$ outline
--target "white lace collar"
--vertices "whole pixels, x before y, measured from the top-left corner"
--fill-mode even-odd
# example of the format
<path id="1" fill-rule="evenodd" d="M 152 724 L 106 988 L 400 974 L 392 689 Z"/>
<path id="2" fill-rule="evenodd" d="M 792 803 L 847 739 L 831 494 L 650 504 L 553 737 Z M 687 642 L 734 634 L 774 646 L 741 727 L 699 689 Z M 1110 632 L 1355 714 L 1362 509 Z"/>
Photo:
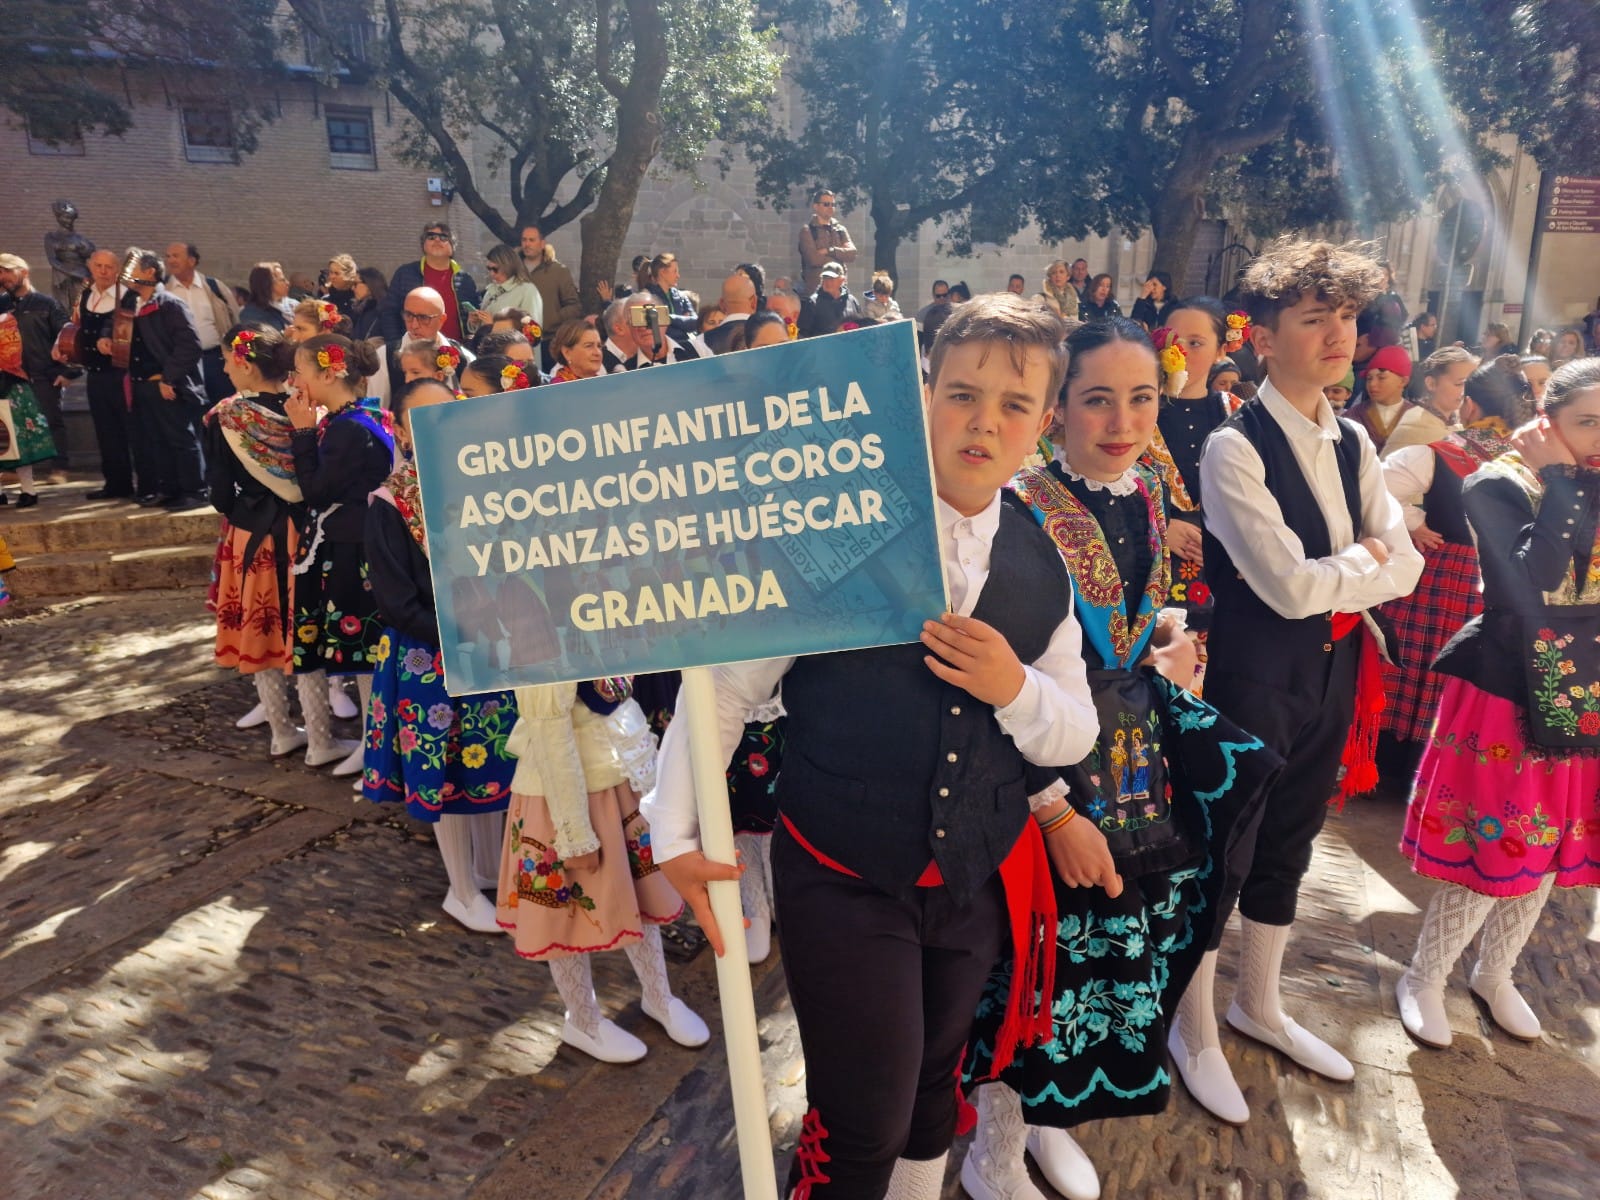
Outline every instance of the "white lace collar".
<path id="1" fill-rule="evenodd" d="M 1113 496 L 1122 497 L 1134 495 L 1138 490 L 1138 482 L 1135 469 L 1132 465 L 1115 480 L 1107 482 L 1090 478 L 1079 474 L 1068 464 L 1062 451 L 1058 448 L 1054 456 L 1062 471 L 1069 479 L 1081 482 L 1092 492 L 1107 491 Z"/>

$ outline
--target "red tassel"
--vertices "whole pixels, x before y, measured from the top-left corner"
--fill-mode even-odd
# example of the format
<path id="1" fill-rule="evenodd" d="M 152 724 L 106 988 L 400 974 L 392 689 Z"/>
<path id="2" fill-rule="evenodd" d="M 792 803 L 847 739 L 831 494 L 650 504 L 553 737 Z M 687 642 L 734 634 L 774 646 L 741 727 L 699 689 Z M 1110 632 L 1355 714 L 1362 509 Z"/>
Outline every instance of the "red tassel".
<path id="1" fill-rule="evenodd" d="M 996 1078 L 1013 1060 L 1018 1048 L 1048 1041 L 1053 1030 L 1052 1011 L 1055 979 L 1057 912 L 1049 859 L 1037 823 L 1029 819 L 1022 834 L 1000 868 L 1012 934 L 1014 966 L 1007 1009 L 993 1047 L 989 1078 Z"/>
<path id="2" fill-rule="evenodd" d="M 1338 793 L 1329 800 L 1329 805 L 1341 813 L 1347 799 L 1374 791 L 1379 781 L 1376 754 L 1380 718 L 1386 706 L 1381 665 L 1375 640 L 1363 628 L 1358 614 L 1335 614 L 1333 631 L 1336 640 L 1352 635 L 1360 639 L 1354 716 L 1340 760 L 1345 769 Z"/>
<path id="3" fill-rule="evenodd" d="M 962 1086 L 962 1079 L 966 1054 L 965 1049 L 955 1073 L 955 1086 L 957 1109 L 955 1133 L 958 1137 L 971 1133 L 976 1127 L 978 1114 L 976 1109 L 968 1100 Z"/>

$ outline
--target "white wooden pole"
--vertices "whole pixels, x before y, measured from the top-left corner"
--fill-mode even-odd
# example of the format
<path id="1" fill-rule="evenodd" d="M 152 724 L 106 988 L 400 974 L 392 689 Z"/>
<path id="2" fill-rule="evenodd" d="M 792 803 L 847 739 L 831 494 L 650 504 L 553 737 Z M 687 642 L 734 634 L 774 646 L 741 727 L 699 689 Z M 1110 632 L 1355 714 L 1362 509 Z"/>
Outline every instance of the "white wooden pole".
<path id="1" fill-rule="evenodd" d="M 763 1084 L 758 1033 L 739 887 L 736 881 L 720 881 L 709 884 L 710 903 L 723 938 L 726 953 L 715 960 L 745 1200 L 777 1200 L 768 1110 Z M 687 711 L 678 714 L 679 721 L 687 718 L 702 850 L 709 861 L 733 864 L 736 856 L 724 761 L 718 734 L 715 688 L 709 667 L 682 670 L 682 700 Z"/>

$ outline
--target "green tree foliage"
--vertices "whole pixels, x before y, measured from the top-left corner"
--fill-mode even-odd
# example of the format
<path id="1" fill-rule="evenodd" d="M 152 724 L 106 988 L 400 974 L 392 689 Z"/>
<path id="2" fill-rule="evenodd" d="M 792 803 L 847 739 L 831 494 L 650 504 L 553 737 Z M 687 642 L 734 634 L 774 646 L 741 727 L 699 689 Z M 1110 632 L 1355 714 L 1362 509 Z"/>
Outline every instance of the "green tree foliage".
<path id="1" fill-rule="evenodd" d="M 1050 156 L 1074 157 L 1081 152 L 1078 127 L 1054 119 L 1078 97 L 1071 77 L 1088 66 L 1082 47 L 1058 21 L 1053 5 L 1031 0 L 876 0 L 864 4 L 834 0 L 778 0 L 767 13 L 794 51 L 794 78 L 803 98 L 803 124 L 797 134 L 767 128 L 747 140 L 764 196 L 781 208 L 793 187 L 825 184 L 835 189 L 848 208 L 865 204 L 873 221 L 875 266 L 894 273 L 897 248 L 926 220 L 938 220 L 957 249 L 967 249 L 974 240 L 1005 240 L 1026 221 L 1025 203 Z M 1091 204 L 1079 216 L 1104 221 Z M 1077 194 L 1061 198 L 1070 209 Z"/>
<path id="2" fill-rule="evenodd" d="M 320 37 L 329 66 L 348 65 L 335 32 L 355 18 L 370 17 L 378 30 L 365 64 L 408 114 L 402 150 L 409 160 L 448 175 L 461 198 L 498 238 L 515 245 L 522 224 L 537 221 L 547 235 L 583 215 L 582 291 L 592 300 L 594 284 L 614 271 L 640 186 L 653 163 L 693 172 L 713 140 L 733 137 L 763 118 L 779 71 L 767 37 L 752 30 L 749 5 L 738 0 L 475 0 L 444 5 L 425 0 L 287 0 L 296 17 Z"/>
<path id="3" fill-rule="evenodd" d="M 1158 266 L 1181 271 L 1207 204 L 1223 204 L 1260 232 L 1346 220 L 1367 224 L 1407 214 L 1447 179 L 1470 191 L 1480 172 L 1498 160 L 1486 136 L 1515 133 L 1548 170 L 1600 171 L 1600 36 L 1591 0 L 1049 0 L 1048 4 L 1001 0 L 777 0 L 772 13 L 805 56 L 794 72 L 810 120 L 798 138 L 771 138 L 756 145 L 764 193 L 780 203 L 787 188 L 823 177 L 869 205 L 877 234 L 891 245 L 882 266 L 922 218 L 940 219 L 955 245 L 1005 236 L 1033 216 L 1049 238 L 1074 238 L 1115 228 L 1156 233 Z"/>
<path id="4" fill-rule="evenodd" d="M 6 46 L 0 54 L 0 107 L 25 124 L 33 137 L 56 145 L 88 134 L 121 135 L 131 127 L 129 76 L 158 79 L 172 93 L 191 101 L 209 101 L 230 108 L 236 147 L 243 153 L 253 152 L 259 127 L 272 116 L 266 87 L 278 74 L 278 31 L 273 24 L 274 0 L 192 0 L 181 5 L 159 0 L 8 0 L 3 9 Z"/>

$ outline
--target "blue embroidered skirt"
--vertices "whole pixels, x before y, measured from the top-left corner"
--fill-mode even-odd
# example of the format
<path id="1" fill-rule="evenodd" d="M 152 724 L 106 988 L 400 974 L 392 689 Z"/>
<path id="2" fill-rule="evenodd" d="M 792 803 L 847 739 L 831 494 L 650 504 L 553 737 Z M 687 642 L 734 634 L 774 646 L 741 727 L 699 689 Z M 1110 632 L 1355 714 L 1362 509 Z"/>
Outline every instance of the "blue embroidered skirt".
<path id="1" fill-rule="evenodd" d="M 516 759 L 506 752 L 506 741 L 517 718 L 516 701 L 509 691 L 454 698 L 446 694 L 438 650 L 390 628 L 381 636 L 374 651 L 373 689 L 365 724 L 363 795 L 372 802 L 404 801 L 409 816 L 432 824 L 441 816 L 504 811 L 509 804 Z"/>
<path id="2" fill-rule="evenodd" d="M 1156 676 L 1153 710 L 1159 720 L 1172 812 L 1190 830 L 1195 852 L 1190 862 L 1136 876 L 1123 872 L 1124 891 L 1114 900 L 1100 888 L 1067 888 L 1056 882 L 1058 917 L 1053 1034 L 1047 1043 L 1019 1050 L 1000 1078 L 1020 1094 L 1028 1124 L 1069 1127 L 1088 1120 L 1158 1113 L 1167 1106 L 1171 1084 L 1166 1043 L 1169 1021 L 1203 954 L 1214 946 L 1248 866 L 1266 788 L 1282 763 L 1261 741 L 1239 729 L 1199 699 Z M 1011 981 L 1010 956 L 989 977 L 964 1062 L 964 1083 L 969 1087 L 992 1079 L 993 1041 L 1005 1014 Z"/>

